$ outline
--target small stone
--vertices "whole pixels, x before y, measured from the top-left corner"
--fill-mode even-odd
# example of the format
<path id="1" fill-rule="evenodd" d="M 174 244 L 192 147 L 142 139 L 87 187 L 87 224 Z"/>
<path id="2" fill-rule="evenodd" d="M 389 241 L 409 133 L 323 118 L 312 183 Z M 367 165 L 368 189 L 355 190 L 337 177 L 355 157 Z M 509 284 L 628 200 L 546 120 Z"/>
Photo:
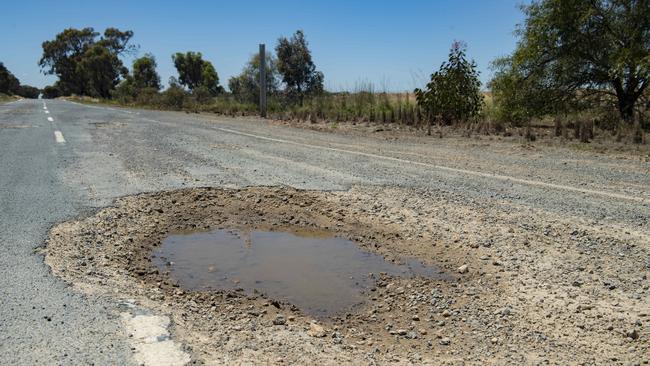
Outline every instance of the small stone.
<path id="1" fill-rule="evenodd" d="M 308 332 L 307 332 L 309 336 L 319 338 L 325 337 L 326 333 L 324 329 L 321 325 L 314 323 L 310 323 L 310 328 Z"/>
<path id="2" fill-rule="evenodd" d="M 417 339 L 418 337 L 417 333 L 413 331 L 411 331 L 406 334 L 406 338 L 411 339 Z"/>
<path id="3" fill-rule="evenodd" d="M 452 342 L 451 341 L 448 337 L 442 337 L 444 338 L 440 339 L 439 343 L 442 345 L 448 345 Z"/>
<path id="4" fill-rule="evenodd" d="M 631 339 L 635 340 L 639 338 L 639 335 L 636 329 L 631 329 L 626 332 L 626 336 Z"/>
<path id="5" fill-rule="evenodd" d="M 460 274 L 464 274 L 468 272 L 468 267 L 465 263 L 465 265 L 460 266 L 457 270 Z"/>
<path id="6" fill-rule="evenodd" d="M 445 317 L 450 317 L 451 315 L 451 314 L 448 310 L 444 310 L 442 313 L 442 316 Z"/>
<path id="7" fill-rule="evenodd" d="M 406 335 L 407 334 L 407 330 L 403 329 L 399 329 L 398 331 L 397 329 L 397 333 L 402 336 Z"/>
<path id="8" fill-rule="evenodd" d="M 286 324 L 286 321 L 283 315 L 278 314 L 274 320 L 273 319 L 273 324 L 276 325 L 282 325 Z"/>

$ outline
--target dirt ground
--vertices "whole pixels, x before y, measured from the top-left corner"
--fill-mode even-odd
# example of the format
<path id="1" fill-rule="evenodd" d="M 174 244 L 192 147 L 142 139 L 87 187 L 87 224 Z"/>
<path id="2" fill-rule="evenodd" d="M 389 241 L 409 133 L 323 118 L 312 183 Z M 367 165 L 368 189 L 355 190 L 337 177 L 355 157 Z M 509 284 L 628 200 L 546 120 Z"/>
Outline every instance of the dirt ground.
<path id="1" fill-rule="evenodd" d="M 52 229 L 43 252 L 53 272 L 86 293 L 129 301 L 171 319 L 171 334 L 191 356 L 194 364 L 541 364 L 614 364 L 637 365 L 650 363 L 650 235 L 645 231 L 565 217 L 510 203 L 476 199 L 433 189 L 390 188 L 358 185 L 347 191 L 303 191 L 285 187 L 252 187 L 244 189 L 197 188 L 125 197 L 90 217 L 59 224 Z M 447 279 L 395 278 L 375 273 L 376 287 L 366 293 L 364 305 L 329 319 L 313 319 L 291 304 L 244 291 L 185 291 L 165 272 L 160 272 L 151 261 L 151 253 L 170 232 L 217 229 L 326 230 L 356 242 L 365 250 L 379 254 L 394 262 L 412 256 L 445 272 Z"/>
<path id="2" fill-rule="evenodd" d="M 556 137 L 552 126 L 536 126 L 531 129 L 531 133 L 534 137 L 535 141 L 530 141 L 526 138 L 527 128 L 521 127 L 507 127 L 502 131 L 496 132 L 493 126 L 484 125 L 464 126 L 433 126 L 431 136 L 426 136 L 426 129 L 395 123 L 357 122 L 334 122 L 321 120 L 316 122 L 275 120 L 271 124 L 288 126 L 316 131 L 355 136 L 372 136 L 376 138 L 392 141 L 421 141 L 432 138 L 459 139 L 466 142 L 470 138 L 477 141 L 489 141 L 528 145 L 532 144 L 549 147 L 568 147 L 574 150 L 604 154 L 625 156 L 627 158 L 637 158 L 650 163 L 650 141 L 646 133 L 643 144 L 632 143 L 632 130 L 627 130 L 619 137 L 614 132 L 594 129 L 594 138 L 588 143 L 582 143 L 574 136 L 574 130 L 569 128 L 565 133 L 566 137 Z"/>

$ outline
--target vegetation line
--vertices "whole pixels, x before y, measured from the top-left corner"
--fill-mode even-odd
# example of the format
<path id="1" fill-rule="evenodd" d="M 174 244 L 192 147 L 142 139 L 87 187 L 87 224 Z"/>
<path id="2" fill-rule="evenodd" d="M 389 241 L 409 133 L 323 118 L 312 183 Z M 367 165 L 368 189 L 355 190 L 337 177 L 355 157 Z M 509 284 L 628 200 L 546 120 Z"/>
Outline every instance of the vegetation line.
<path id="1" fill-rule="evenodd" d="M 324 89 L 325 75 L 316 68 L 304 31 L 298 30 L 289 37 L 279 37 L 273 51 L 265 55 L 265 71 L 268 96 L 268 116 L 273 119 L 313 123 L 328 122 L 335 128 L 339 123 L 352 122 L 402 125 L 442 137 L 445 129 L 459 130 L 467 136 L 473 133 L 512 135 L 516 130 L 531 143 L 543 134 L 564 141 L 576 140 L 585 144 L 597 138 L 644 144 L 650 123 L 650 2 L 631 0 L 538 0 L 522 7 L 526 19 L 517 29 L 518 43 L 513 53 L 492 62 L 494 76 L 483 90 L 475 62 L 467 55 L 468 47 L 463 41 L 453 41 L 446 61 L 431 74 L 429 82 L 411 92 L 389 93 L 385 90 L 377 91 L 373 83 L 360 81 L 352 91 L 329 92 Z M 170 56 L 179 75 L 170 79 L 163 91 L 155 56 L 149 53 L 136 57 L 140 48 L 132 43 L 134 32 L 108 28 L 101 33 L 89 27 L 81 29 L 68 28 L 42 44 L 43 53 L 38 63 L 44 73 L 59 78 L 56 83 L 41 90 L 23 84 L 0 63 L 0 93 L 20 95 L 28 98 L 70 96 L 106 101 L 118 105 L 234 115 L 258 114 L 261 68 L 260 55 L 253 55 L 238 75 L 228 79 L 227 88 L 222 85 L 214 64 L 197 51 L 177 52 Z M 128 57 L 133 59 L 130 69 L 123 64 Z"/>

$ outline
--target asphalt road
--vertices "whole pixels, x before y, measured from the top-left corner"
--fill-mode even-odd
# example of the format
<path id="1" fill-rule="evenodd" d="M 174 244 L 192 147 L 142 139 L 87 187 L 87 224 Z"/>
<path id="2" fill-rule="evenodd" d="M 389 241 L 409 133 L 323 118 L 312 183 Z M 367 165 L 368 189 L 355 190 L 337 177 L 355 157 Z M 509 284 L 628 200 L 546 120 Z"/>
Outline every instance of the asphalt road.
<path id="1" fill-rule="evenodd" d="M 122 109 L 83 105 L 59 100 L 24 100 L 0 105 L 0 356 L 0 364 L 131 364 L 131 351 L 118 316 L 117 306 L 108 299 L 81 295 L 50 274 L 35 249 L 42 245 L 49 228 L 58 222 L 85 214 L 110 203 L 116 197 L 143 192 L 197 186 L 287 185 L 308 189 L 345 189 L 353 185 L 394 185 L 417 188 L 432 188 L 457 194 L 459 200 L 495 200 L 575 217 L 593 222 L 607 222 L 646 229 L 650 215 L 650 164 L 641 160 L 582 153 L 567 149 L 529 150 L 513 145 L 445 139 L 425 139 L 394 142 L 370 137 L 364 138 L 278 126 L 255 120 L 238 120 L 181 113 Z"/>

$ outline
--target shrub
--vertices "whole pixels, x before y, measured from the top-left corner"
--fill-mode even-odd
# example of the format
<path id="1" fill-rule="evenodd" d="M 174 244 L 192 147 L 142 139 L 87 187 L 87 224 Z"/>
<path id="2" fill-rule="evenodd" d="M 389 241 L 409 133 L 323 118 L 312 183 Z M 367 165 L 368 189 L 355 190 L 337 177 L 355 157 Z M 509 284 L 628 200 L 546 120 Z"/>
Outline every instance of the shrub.
<path id="1" fill-rule="evenodd" d="M 187 95 L 184 89 L 176 85 L 172 85 L 162 93 L 161 106 L 175 110 L 179 110 L 183 109 Z"/>

